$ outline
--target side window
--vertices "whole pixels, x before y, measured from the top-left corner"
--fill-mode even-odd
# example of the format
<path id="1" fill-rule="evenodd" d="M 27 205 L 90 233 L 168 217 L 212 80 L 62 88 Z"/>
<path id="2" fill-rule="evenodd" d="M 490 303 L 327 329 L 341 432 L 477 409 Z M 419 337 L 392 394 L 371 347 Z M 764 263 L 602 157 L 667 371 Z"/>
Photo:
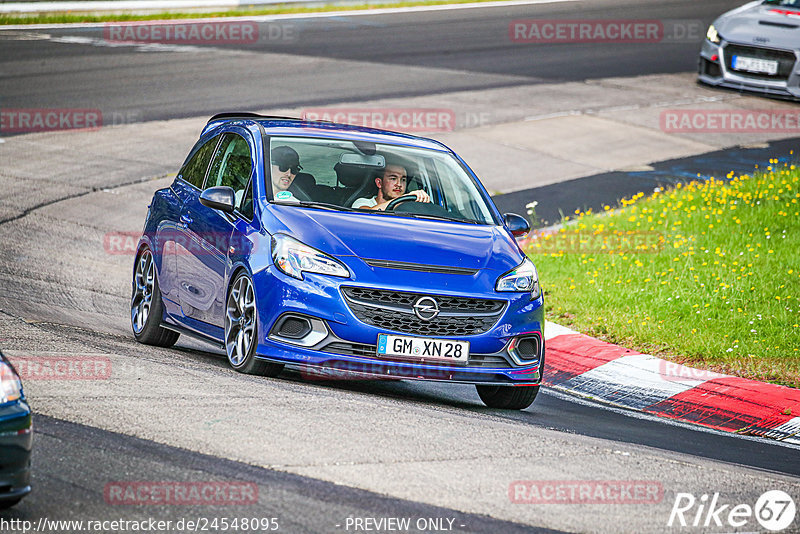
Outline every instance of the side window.
<path id="1" fill-rule="evenodd" d="M 197 188 L 202 189 L 203 182 L 213 151 L 216 146 L 219 136 L 217 136 L 206 142 L 199 150 L 198 149 L 195 153 L 179 172 L 183 179 Z"/>
<path id="2" fill-rule="evenodd" d="M 252 171 L 252 164 L 249 144 L 242 136 L 232 133 L 225 133 L 214 155 L 208 177 L 206 187 L 223 186 L 231 187 L 236 193 L 237 206 L 244 215 L 252 219 L 252 188 L 249 183 Z M 245 209 L 247 196 L 249 196 L 249 211 Z"/>
<path id="3" fill-rule="evenodd" d="M 252 220 L 254 216 L 253 207 L 253 186 L 251 181 L 247 188 L 246 192 L 239 207 L 240 212 L 247 218 L 250 220 Z"/>

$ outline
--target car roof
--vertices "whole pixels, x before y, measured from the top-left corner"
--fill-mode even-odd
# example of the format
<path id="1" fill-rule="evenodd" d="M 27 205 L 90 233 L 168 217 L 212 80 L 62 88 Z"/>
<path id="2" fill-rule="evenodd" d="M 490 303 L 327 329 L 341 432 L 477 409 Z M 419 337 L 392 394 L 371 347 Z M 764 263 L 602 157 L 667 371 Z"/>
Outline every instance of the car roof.
<path id="1" fill-rule="evenodd" d="M 340 139 L 409 146 L 440 151 L 450 151 L 446 146 L 432 139 L 391 131 L 323 121 L 310 121 L 297 118 L 258 115 L 253 113 L 224 113 L 213 116 L 208 122 L 202 134 L 224 124 L 254 122 L 259 124 L 269 136 L 284 136 Z"/>

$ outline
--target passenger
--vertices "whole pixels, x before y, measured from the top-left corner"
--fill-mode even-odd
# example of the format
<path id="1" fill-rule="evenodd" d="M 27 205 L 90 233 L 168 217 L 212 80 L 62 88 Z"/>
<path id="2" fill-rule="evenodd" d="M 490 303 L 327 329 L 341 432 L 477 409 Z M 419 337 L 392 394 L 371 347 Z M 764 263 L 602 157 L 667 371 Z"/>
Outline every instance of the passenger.
<path id="1" fill-rule="evenodd" d="M 304 168 L 300 165 L 298 152 L 288 146 L 279 146 L 271 150 L 271 180 L 273 188 L 273 198 L 276 200 L 298 200 L 289 189 L 293 182 L 298 172 Z"/>
<path id="2" fill-rule="evenodd" d="M 352 206 L 354 208 L 362 208 L 374 210 L 385 210 L 387 205 L 393 200 L 406 194 L 407 180 L 407 173 L 405 167 L 401 165 L 391 164 L 387 164 L 379 176 L 374 179 L 378 189 L 377 195 L 370 198 L 360 198 L 355 201 Z M 416 190 L 408 193 L 416 196 L 416 202 L 431 203 L 430 196 L 423 190 Z"/>

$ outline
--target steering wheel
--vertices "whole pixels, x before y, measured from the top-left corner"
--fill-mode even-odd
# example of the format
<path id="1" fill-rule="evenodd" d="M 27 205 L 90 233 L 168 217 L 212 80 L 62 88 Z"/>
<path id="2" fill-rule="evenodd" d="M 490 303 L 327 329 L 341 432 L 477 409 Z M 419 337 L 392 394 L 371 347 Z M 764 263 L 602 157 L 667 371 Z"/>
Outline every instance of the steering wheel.
<path id="1" fill-rule="evenodd" d="M 392 211 L 399 205 L 406 202 L 413 201 L 417 201 L 417 196 L 413 194 L 406 194 L 394 199 L 386 206 L 385 211 Z"/>

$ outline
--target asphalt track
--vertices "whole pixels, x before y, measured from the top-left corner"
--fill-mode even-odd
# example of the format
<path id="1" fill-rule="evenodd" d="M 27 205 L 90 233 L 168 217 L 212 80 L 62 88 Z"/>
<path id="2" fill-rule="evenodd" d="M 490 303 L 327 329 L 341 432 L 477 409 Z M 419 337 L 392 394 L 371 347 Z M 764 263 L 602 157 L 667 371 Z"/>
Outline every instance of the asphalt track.
<path id="1" fill-rule="evenodd" d="M 350 383 L 309 381 L 290 373 L 277 380 L 252 379 L 229 372 L 219 352 L 184 338 L 174 350 L 157 350 L 135 345 L 126 326 L 126 288 L 130 257 L 109 257 L 94 246 L 105 232 L 139 225 L 150 193 L 169 181 L 141 182 L 174 171 L 173 165 L 131 154 L 126 162 L 118 145 L 76 155 L 66 148 L 40 165 L 67 166 L 70 158 L 84 158 L 92 173 L 102 176 L 104 165 L 128 164 L 121 179 L 109 166 L 108 177 L 92 183 L 96 192 L 80 192 L 55 204 L 42 203 L 0 225 L 0 344 L 13 352 L 109 353 L 113 359 L 116 377 L 107 384 L 27 384 L 37 415 L 33 494 L 1 518 L 96 519 L 233 515 L 229 507 L 112 506 L 103 501 L 103 485 L 116 480 L 248 480 L 259 485 L 259 504 L 234 510 L 237 515 L 279 516 L 284 532 L 338 532 L 346 517 L 453 517 L 462 532 L 630 531 L 663 532 L 675 492 L 723 492 L 734 502 L 750 502 L 766 489 L 781 489 L 800 496 L 798 449 L 760 440 L 720 434 L 609 409 L 546 391 L 525 412 L 509 413 L 484 409 L 471 387 L 416 383 Z M 81 107 L 117 112 L 140 121 L 202 115 L 218 110 L 302 106 L 383 97 L 404 97 L 457 90 L 692 70 L 696 44 L 519 46 L 505 41 L 509 20 L 534 17 L 711 19 L 735 3 L 678 1 L 653 3 L 596 1 L 491 9 L 301 21 L 302 43 L 265 43 L 254 49 L 148 53 L 138 48 L 100 46 L 96 30 L 0 32 L 0 103 L 4 108 Z M 507 488 L 513 479 L 645 479 L 663 480 L 666 498 L 658 506 L 582 505 L 508 505 Z M 553 189 L 550 205 L 568 208 L 576 190 L 595 183 L 605 196 L 611 181 L 636 189 L 629 175 L 613 175 Z M 30 191 L 19 171 L 1 171 L 8 203 Z M 19 154 L 3 153 L 5 169 Z"/>
<path id="2" fill-rule="evenodd" d="M 505 7 L 397 14 L 386 16 L 369 15 L 326 18 L 293 18 L 264 24 L 265 40 L 250 44 L 220 45 L 194 53 L 170 52 L 170 47 L 114 46 L 105 40 L 102 28 L 0 32 L 0 104 L 6 108 L 90 108 L 142 120 L 200 116 L 233 109 L 269 109 L 431 94 L 456 91 L 625 76 L 693 71 L 696 67 L 697 44 L 708 24 L 721 13 L 737 5 L 737 0 L 674 0 L 651 2 L 632 0 L 588 0 Z M 643 43 L 587 43 L 523 44 L 510 41 L 509 24 L 516 19 L 587 19 L 689 21 L 699 34 L 673 42 Z"/>

